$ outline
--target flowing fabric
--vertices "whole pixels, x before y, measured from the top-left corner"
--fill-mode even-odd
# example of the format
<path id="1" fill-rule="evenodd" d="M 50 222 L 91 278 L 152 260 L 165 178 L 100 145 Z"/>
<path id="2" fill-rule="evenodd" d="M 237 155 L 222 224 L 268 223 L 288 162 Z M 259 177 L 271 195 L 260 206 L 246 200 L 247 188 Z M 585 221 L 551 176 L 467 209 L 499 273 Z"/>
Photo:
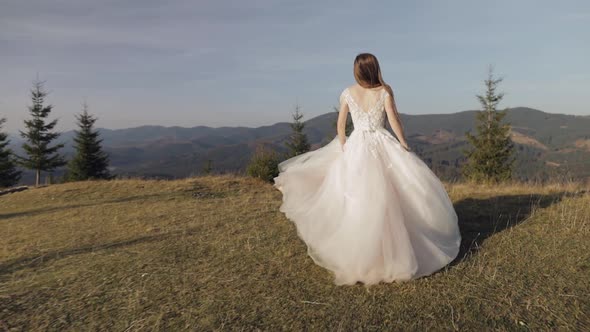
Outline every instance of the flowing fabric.
<path id="1" fill-rule="evenodd" d="M 341 95 L 341 102 L 348 103 L 354 127 L 342 150 L 337 136 L 326 145 L 316 150 L 298 155 L 279 164 L 280 174 L 274 178 L 275 187 L 283 193 L 283 199 L 280 209 L 296 226 L 298 236 L 306 243 L 309 255 L 315 263 L 333 272 L 337 285 L 360 283 L 369 284 L 408 280 L 431 274 L 445 266 L 457 256 L 461 240 L 456 213 L 444 187 L 438 178 L 418 156 L 405 150 L 396 138 L 384 128 L 384 102 L 387 92 L 383 89 L 382 96 L 373 108 L 367 111 L 360 109 L 346 88 Z"/>

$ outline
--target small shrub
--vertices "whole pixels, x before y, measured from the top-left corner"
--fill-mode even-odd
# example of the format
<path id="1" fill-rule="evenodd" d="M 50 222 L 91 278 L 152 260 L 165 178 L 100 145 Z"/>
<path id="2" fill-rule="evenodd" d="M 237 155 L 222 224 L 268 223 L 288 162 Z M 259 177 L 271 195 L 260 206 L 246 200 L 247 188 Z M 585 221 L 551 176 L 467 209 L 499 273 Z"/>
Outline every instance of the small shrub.
<path id="1" fill-rule="evenodd" d="M 247 168 L 247 174 L 252 177 L 263 179 L 264 181 L 273 182 L 274 177 L 278 176 L 279 172 L 278 166 L 279 162 L 279 156 L 275 151 L 265 147 L 263 145 L 259 145 L 253 155 Z"/>

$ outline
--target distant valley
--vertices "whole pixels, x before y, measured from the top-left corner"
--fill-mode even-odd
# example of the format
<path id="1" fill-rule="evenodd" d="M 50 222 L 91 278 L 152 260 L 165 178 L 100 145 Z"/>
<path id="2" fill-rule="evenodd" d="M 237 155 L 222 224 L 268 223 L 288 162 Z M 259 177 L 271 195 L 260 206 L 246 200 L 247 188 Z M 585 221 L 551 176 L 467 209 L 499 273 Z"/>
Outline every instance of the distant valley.
<path id="1" fill-rule="evenodd" d="M 109 153 L 113 172 L 120 175 L 168 178 L 179 178 L 200 174 L 207 160 L 211 160 L 214 173 L 243 172 L 257 144 L 264 144 L 281 153 L 286 152 L 285 143 L 291 131 L 289 123 L 281 122 L 272 125 L 257 127 L 213 127 L 200 126 L 189 128 L 182 127 L 146 126 L 124 129 L 99 129 L 105 150 Z M 522 180 L 542 180 L 558 178 L 586 179 L 590 177 L 590 117 L 547 113 L 529 108 L 519 107 L 509 109 L 506 119 L 512 126 L 512 138 L 516 145 L 516 160 L 515 177 Z M 415 151 L 441 178 L 452 181 L 460 177 L 460 167 L 463 161 L 462 149 L 469 148 L 464 137 L 465 132 L 473 130 L 476 111 L 464 111 L 450 114 L 401 115 L 408 140 Z M 335 124 L 337 113 L 331 112 L 307 120 L 305 131 L 314 149 L 318 148 L 336 136 Z M 63 151 L 69 158 L 73 151 L 71 143 L 74 131 L 63 132 L 59 140 L 67 144 Z M 16 153 L 22 154 L 19 137 L 11 135 L 11 144 Z M 27 172 L 21 182 L 32 183 L 32 172 Z M 56 171 L 54 176 L 59 176 L 60 172 Z"/>

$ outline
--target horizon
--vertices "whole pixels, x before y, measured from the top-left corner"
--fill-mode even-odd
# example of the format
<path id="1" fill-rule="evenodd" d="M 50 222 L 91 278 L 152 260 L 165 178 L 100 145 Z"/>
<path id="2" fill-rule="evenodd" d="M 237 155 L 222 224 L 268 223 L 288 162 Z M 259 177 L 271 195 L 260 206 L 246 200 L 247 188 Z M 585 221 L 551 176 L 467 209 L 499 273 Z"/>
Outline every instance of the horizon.
<path id="1" fill-rule="evenodd" d="M 343 88 L 353 83 L 352 64 L 355 54 L 371 51 L 379 58 L 385 81 L 393 86 L 399 111 L 410 115 L 455 113 L 457 109 L 477 109 L 479 104 L 475 96 L 483 91 L 488 64 L 494 65 L 496 76 L 504 78 L 499 90 L 507 93 L 499 108 L 521 105 L 555 114 L 590 115 L 585 99 L 590 81 L 589 44 L 584 42 L 590 26 L 590 3 L 576 0 L 560 2 L 526 0 L 516 3 L 506 0 L 493 3 L 462 1 L 443 3 L 432 0 L 417 3 L 379 2 L 371 6 L 355 2 L 290 3 L 263 0 L 251 3 L 231 2 L 199 3 L 180 1 L 172 3 L 132 0 L 112 5 L 87 1 L 64 0 L 56 4 L 38 0 L 4 2 L 0 18 L 0 69 L 4 74 L 0 79 L 0 116 L 8 118 L 2 130 L 17 134 L 27 116 L 28 92 L 37 73 L 49 92 L 47 102 L 55 107 L 49 119 L 58 119 L 57 131 L 65 132 L 76 128 L 74 114 L 79 113 L 84 100 L 89 104 L 89 112 L 98 117 L 97 127 L 119 129 L 151 125 L 174 126 L 179 122 L 212 127 L 257 127 L 290 120 L 294 105 L 300 103 L 304 115 L 309 118 L 330 112 Z M 353 23 L 360 17 L 373 17 L 360 27 Z"/>
<path id="2" fill-rule="evenodd" d="M 171 128 L 175 127 L 179 128 L 188 129 L 200 127 L 206 127 L 215 129 L 222 128 L 236 128 L 238 127 L 254 129 L 267 126 L 272 126 L 281 123 L 291 123 L 288 121 L 280 121 L 271 123 L 263 124 L 256 126 L 223 126 L 225 125 L 218 126 L 196 125 L 192 126 L 172 125 L 148 124 L 142 124 L 134 127 L 112 128 L 98 126 L 94 127 L 97 129 L 110 130 L 112 131 L 134 129 L 144 127 L 156 127 Z M 506 110 L 522 109 L 526 109 L 553 115 L 562 115 L 578 117 L 590 117 L 590 115 L 586 115 L 562 113 L 553 113 L 525 106 L 517 106 L 508 108 Z M 418 116 L 441 115 L 452 115 L 460 113 L 468 112 L 481 111 L 476 109 L 469 109 L 455 112 L 443 113 L 434 113 L 412 114 L 401 112 L 399 113 L 408 116 Z M 336 112 L 326 112 L 326 113 L 315 115 L 315 116 L 304 121 L 304 123 L 310 120 L 332 113 L 336 116 Z M 17 132 L 7 132 L 9 139 L 16 137 L 20 140 L 20 134 Z M 59 133 L 68 133 L 79 128 L 72 128 L 72 129 L 64 130 Z"/>

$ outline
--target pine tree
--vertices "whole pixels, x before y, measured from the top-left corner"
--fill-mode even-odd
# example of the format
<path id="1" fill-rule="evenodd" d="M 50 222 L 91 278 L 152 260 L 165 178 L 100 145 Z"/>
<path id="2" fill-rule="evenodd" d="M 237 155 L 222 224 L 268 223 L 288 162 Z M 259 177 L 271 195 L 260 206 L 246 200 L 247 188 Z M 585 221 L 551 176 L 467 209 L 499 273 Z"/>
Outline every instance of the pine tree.
<path id="1" fill-rule="evenodd" d="M 305 125 L 301 120 L 303 119 L 303 115 L 300 111 L 301 107 L 297 104 L 295 107 L 295 111 L 292 116 L 294 121 L 291 125 L 293 132 L 286 143 L 286 145 L 289 150 L 289 158 L 309 151 L 311 147 L 307 137 L 303 132 Z"/>
<path id="2" fill-rule="evenodd" d="M 46 123 L 46 119 L 53 109 L 52 105 L 43 106 L 47 94 L 43 89 L 43 82 L 36 80 L 31 91 L 32 106 L 28 107 L 32 119 L 24 121 L 26 132 L 20 131 L 20 135 L 26 139 L 22 146 L 27 156 L 25 157 L 17 156 L 17 163 L 26 168 L 31 169 L 36 171 L 36 178 L 35 185 L 39 186 L 41 171 L 51 171 L 67 163 L 63 156 L 56 151 L 64 147 L 63 142 L 50 147 L 50 143 L 59 137 L 60 133 L 52 131 L 57 123 L 57 119 Z"/>
<path id="3" fill-rule="evenodd" d="M 7 134 L 0 131 L 0 187 L 9 187 L 15 185 L 20 180 L 21 176 L 21 171 L 18 170 L 17 171 L 13 153 L 8 147 L 9 142 Z M 6 118 L 0 118 L 0 130 L 5 122 L 6 122 Z"/>
<path id="4" fill-rule="evenodd" d="M 478 182 L 497 182 L 507 180 L 511 178 L 514 160 L 512 157 L 514 146 L 510 137 L 510 125 L 502 121 L 506 115 L 506 110 L 500 111 L 496 109 L 505 94 L 496 92 L 497 86 L 503 79 L 501 78 L 495 79 L 493 75 L 493 67 L 490 65 L 487 79 L 485 81 L 486 91 L 485 95 L 476 95 L 483 109 L 477 113 L 476 120 L 477 124 L 476 128 L 477 134 L 466 133 L 467 140 L 472 145 L 472 149 L 464 151 L 467 161 L 463 169 L 463 175 L 469 179 Z"/>
<path id="5" fill-rule="evenodd" d="M 77 123 L 79 130 L 75 131 L 76 135 L 74 139 L 76 153 L 68 165 L 68 179 L 72 181 L 80 181 L 90 179 L 109 179 L 113 177 L 109 174 L 108 166 L 109 160 L 107 155 L 102 149 L 101 145 L 102 139 L 99 139 L 99 134 L 97 130 L 94 130 L 94 124 L 97 118 L 88 113 L 88 105 L 84 102 L 82 113 L 76 115 Z"/>

